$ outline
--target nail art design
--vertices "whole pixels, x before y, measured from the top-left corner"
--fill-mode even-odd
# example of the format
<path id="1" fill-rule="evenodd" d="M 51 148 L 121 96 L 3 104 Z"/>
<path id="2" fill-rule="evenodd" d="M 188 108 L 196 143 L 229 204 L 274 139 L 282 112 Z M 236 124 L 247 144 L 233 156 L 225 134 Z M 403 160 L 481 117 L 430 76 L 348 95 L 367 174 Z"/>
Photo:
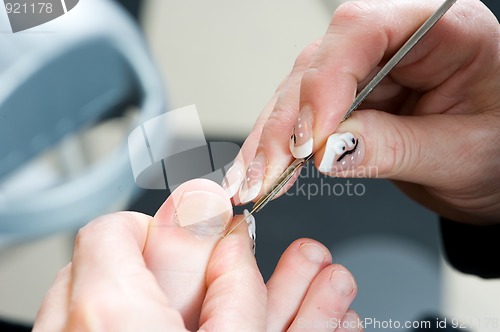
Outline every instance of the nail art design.
<path id="1" fill-rule="evenodd" d="M 255 158 L 249 165 L 239 191 L 239 199 L 242 204 L 249 202 L 256 198 L 260 192 L 262 187 L 265 169 L 266 157 L 262 151 L 257 154 Z"/>
<path id="2" fill-rule="evenodd" d="M 249 211 L 246 209 L 242 212 L 244 213 L 244 217 L 248 225 L 248 230 L 250 238 L 254 241 L 253 242 L 252 249 L 255 256 L 256 238 L 256 226 L 255 219 L 253 215 L 250 215 Z"/>
<path id="3" fill-rule="evenodd" d="M 233 197 L 237 193 L 244 178 L 245 172 L 243 163 L 238 159 L 236 159 L 233 164 L 226 173 L 224 178 L 222 184 L 223 189 L 228 193 L 229 197 Z"/>
<path id="4" fill-rule="evenodd" d="M 323 158 L 318 169 L 322 172 L 328 173 L 344 171 L 355 167 L 359 165 L 364 157 L 364 149 L 359 139 L 355 137 L 352 133 L 348 132 L 344 133 L 335 133 L 330 136 L 327 141 Z"/>
<path id="5" fill-rule="evenodd" d="M 313 111 L 308 107 L 306 106 L 302 108 L 290 139 L 290 150 L 292 154 L 295 158 L 304 158 L 310 155 L 313 151 Z"/>

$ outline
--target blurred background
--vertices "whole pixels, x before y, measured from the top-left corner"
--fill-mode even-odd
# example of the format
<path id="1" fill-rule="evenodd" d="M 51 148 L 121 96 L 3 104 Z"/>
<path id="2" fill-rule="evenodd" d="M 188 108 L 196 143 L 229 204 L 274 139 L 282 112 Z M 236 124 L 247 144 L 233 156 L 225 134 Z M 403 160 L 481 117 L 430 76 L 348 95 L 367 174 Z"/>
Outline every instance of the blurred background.
<path id="1" fill-rule="evenodd" d="M 500 319 L 500 280 L 487 281 L 456 272 L 441 258 L 438 216 L 405 198 L 389 181 L 377 180 L 327 179 L 308 167 L 299 180 L 305 191 L 291 191 L 289 195 L 272 203 L 257 216 L 257 241 L 256 256 L 265 278 L 269 277 L 281 253 L 296 238 L 309 237 L 319 240 L 331 249 L 335 262 L 342 264 L 352 271 L 359 285 L 359 294 L 353 305 L 360 316 L 380 320 L 415 321 L 440 317 L 456 318 L 466 322 L 484 322 L 488 318 Z M 310 42 L 322 36 L 339 1 L 233 1 L 227 0 L 205 1 L 142 0 L 116 2 L 134 17 L 148 45 L 153 62 L 151 69 L 163 82 L 162 92 L 165 98 L 165 111 L 196 103 L 207 140 L 241 143 L 249 132 L 256 118 L 281 81 L 289 72 L 297 55 Z M 70 261 L 75 233 L 86 219 L 65 227 L 55 227 L 56 232 L 48 231 L 27 237 L 5 235 L 0 247 L 0 317 L 30 324 L 58 270 Z M 113 112 L 97 117 L 98 124 L 59 144 L 32 167 L 13 173 L 0 183 L 0 197 L 14 187 L 21 195 L 38 188 L 34 184 L 54 173 L 60 172 L 61 160 L 75 160 L 81 152 L 86 159 L 75 164 L 63 162 L 65 172 L 74 175 L 125 142 L 132 123 L 140 117 L 142 101 L 149 92 L 146 85 L 135 83 L 122 91 L 140 91 L 132 99 L 113 104 Z M 123 195 L 122 199 L 95 210 L 101 213 L 124 209 L 132 209 L 152 214 L 169 194 L 164 189 Z M 180 123 L 177 131 L 189 133 L 191 123 Z M 499 326 L 484 326 L 476 331 L 500 331 Z M 125 65 L 133 83 L 139 74 Z M 322 186 L 333 190 L 330 194 L 319 195 Z M 52 32 L 57 26 L 48 26 L 40 31 Z M 12 36 L 3 31 L 3 41 Z M 26 33 L 32 40 L 37 34 Z M 42 183 L 38 198 L 46 185 Z M 8 69 L 0 67 L 0 74 Z M 84 209 L 93 210 L 88 204 Z"/>

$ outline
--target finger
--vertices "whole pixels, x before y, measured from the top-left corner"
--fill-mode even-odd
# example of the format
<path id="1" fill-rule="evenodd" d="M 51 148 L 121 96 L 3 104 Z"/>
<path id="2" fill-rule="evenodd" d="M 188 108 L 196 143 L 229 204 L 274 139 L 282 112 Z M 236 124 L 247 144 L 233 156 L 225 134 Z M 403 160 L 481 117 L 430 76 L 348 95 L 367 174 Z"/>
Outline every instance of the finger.
<path id="1" fill-rule="evenodd" d="M 227 171 L 222 182 L 222 186 L 235 205 L 241 204 L 241 201 L 239 191 L 246 176 L 248 166 L 255 156 L 258 144 L 260 140 L 262 129 L 278 97 L 280 87 L 275 94 L 266 105 L 260 114 L 251 132 L 243 144 L 231 167 Z"/>
<path id="2" fill-rule="evenodd" d="M 304 298 L 311 284 L 320 271 L 327 266 L 331 264 L 331 255 L 326 247 L 316 241 L 308 239 L 301 239 L 293 242 L 285 251 L 279 261 L 273 274 L 267 283 L 268 297 L 268 303 L 267 326 L 269 331 L 283 331 L 287 329 L 295 317 Z"/>
<path id="3" fill-rule="evenodd" d="M 324 145 L 329 135 L 335 132 L 341 120 L 354 100 L 358 84 L 366 79 L 380 63 L 386 61 L 439 6 L 441 1 L 421 2 L 410 1 L 384 2 L 382 6 L 380 1 L 357 1 L 344 3 L 337 9 L 322 43 L 313 58 L 310 66 L 303 75 L 300 93 L 300 104 L 301 116 L 295 127 L 297 133 L 299 126 L 313 128 L 311 136 L 305 130 L 301 139 L 297 139 L 296 148 L 313 139 L 314 144 L 310 152 L 315 151 Z M 443 82 L 476 56 L 484 37 L 478 37 L 481 33 L 477 20 L 463 13 L 473 13 L 480 5 L 478 1 L 459 1 L 451 9 L 391 73 L 391 78 L 398 86 L 388 85 L 383 93 L 387 93 L 387 89 L 394 89 L 387 96 L 373 95 L 378 105 L 382 105 L 380 98 L 392 101 L 402 93 L 397 86 L 406 87 L 421 92 L 430 91 Z M 457 95 L 456 82 L 447 82 L 446 86 L 430 93 L 426 98 L 442 97 L 440 103 L 434 103 L 432 108 L 425 109 L 426 112 L 438 113 L 450 107 L 461 97 Z M 456 88 L 451 98 L 442 98 L 449 95 Z M 464 26 L 474 26 L 474 29 L 464 29 Z"/>
<path id="4" fill-rule="evenodd" d="M 485 219 L 494 219 L 494 202 L 486 201 L 482 198 L 468 197 L 461 188 L 469 188 L 471 192 L 484 192 L 486 197 L 493 198 L 498 197 L 494 188 L 483 179 L 483 172 L 496 172 L 496 163 L 491 161 L 491 156 L 497 155 L 497 145 L 489 143 L 492 137 L 498 137 L 498 131 L 491 124 L 494 120 L 494 116 L 487 114 L 474 116 L 445 114 L 405 117 L 369 110 L 357 112 L 339 127 L 339 132 L 330 136 L 325 147 L 318 152 L 316 161 L 320 171 L 332 175 L 346 177 L 379 177 L 419 184 L 447 192 L 461 200 L 453 202 L 461 207 L 461 211 L 482 209 Z M 468 216 L 456 215 L 446 217 L 462 220 Z M 438 213 L 445 212 L 445 205 L 435 207 Z M 482 172 L 476 172 L 479 164 L 482 168 Z"/>
<path id="5" fill-rule="evenodd" d="M 153 275 L 147 268 L 142 256 L 151 217 L 137 213 L 128 212 L 109 215 L 98 218 L 80 230 L 76 239 L 71 273 L 72 277 L 69 317 L 67 324 L 67 330 L 98 330 L 121 331 L 170 329 L 174 330 L 185 330 L 180 314 L 169 307 L 166 298 Z"/>
<path id="6" fill-rule="evenodd" d="M 288 331 L 300 331 L 309 326 L 314 326 L 316 331 L 331 331 L 339 327 L 341 322 L 355 297 L 357 292 L 357 287 L 353 277 L 345 268 L 339 265 L 330 265 L 321 271 L 310 287 L 298 312 Z"/>
<path id="7" fill-rule="evenodd" d="M 183 184 L 174 191 L 158 211 L 150 225 L 144 251 L 144 258 L 148 267 L 153 273 L 170 302 L 170 306 L 181 313 L 187 328 L 191 330 L 197 329 L 200 311 L 206 290 L 205 274 L 209 259 L 214 248 L 232 217 L 232 208 L 229 198 L 223 189 L 217 183 L 204 179 L 196 179 Z"/>
<path id="8" fill-rule="evenodd" d="M 304 49 L 299 55 L 289 76 L 281 85 L 272 101 L 266 107 L 260 116 L 250 135 L 242 146 L 241 156 L 244 166 L 244 172 L 239 180 L 241 185 L 236 198 L 237 202 L 245 203 L 253 200 L 268 189 L 284 169 L 288 166 L 292 159 L 288 146 L 289 136 L 285 139 L 283 135 L 275 135 L 279 133 L 290 133 L 295 122 L 298 112 L 300 82 L 303 72 L 306 68 L 314 51 L 318 46 L 320 42 L 314 42 Z"/>
<path id="9" fill-rule="evenodd" d="M 253 241 L 250 237 L 246 223 L 242 223 L 236 230 L 221 240 L 215 249 L 210 261 L 207 271 L 207 279 L 208 289 L 200 317 L 201 329 L 205 331 L 265 331 L 266 305 L 267 298 L 266 289 L 252 251 Z M 243 216 L 238 216 L 233 222 L 238 223 Z"/>
<path id="10" fill-rule="evenodd" d="M 68 309 L 71 281 L 71 262 L 58 273 L 53 284 L 47 293 L 38 312 L 33 329 L 33 331 L 63 331 L 68 315 Z"/>
<path id="11" fill-rule="evenodd" d="M 359 316 L 354 310 L 350 309 L 346 312 L 346 313 L 342 319 L 339 324 L 340 326 L 339 328 L 335 329 L 335 332 L 360 332 L 364 331 L 363 321 L 361 320 Z M 332 321 L 332 325 L 336 325 Z"/>
<path id="12" fill-rule="evenodd" d="M 247 166 L 253 159 L 256 153 L 257 147 L 261 137 L 262 129 L 270 114 L 274 106 L 279 95 L 289 78 L 288 75 L 281 83 L 273 96 L 259 115 L 249 135 L 245 140 L 240 151 L 235 159 L 233 164 L 227 171 L 222 183 L 222 187 L 225 189 L 227 194 L 232 198 L 235 205 L 241 204 L 238 193 L 245 178 Z"/>

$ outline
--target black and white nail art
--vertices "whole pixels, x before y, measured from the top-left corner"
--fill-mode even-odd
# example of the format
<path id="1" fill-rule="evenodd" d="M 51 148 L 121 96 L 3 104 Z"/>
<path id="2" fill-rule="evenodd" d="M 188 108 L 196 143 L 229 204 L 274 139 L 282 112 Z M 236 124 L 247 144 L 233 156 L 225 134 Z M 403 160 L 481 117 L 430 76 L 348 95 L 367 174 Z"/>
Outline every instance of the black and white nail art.
<path id="1" fill-rule="evenodd" d="M 255 219 L 253 215 L 250 215 L 249 211 L 246 209 L 243 211 L 244 217 L 248 225 L 248 230 L 250 238 L 253 240 L 253 244 L 252 249 L 255 256 L 256 238 L 256 226 Z"/>
<path id="2" fill-rule="evenodd" d="M 361 160 L 363 156 L 359 144 L 360 144 L 359 140 L 350 132 L 344 133 L 336 133 L 331 135 L 328 139 L 325 147 L 325 151 L 319 167 L 319 171 L 327 173 L 331 172 L 335 169 L 340 171 L 351 167 L 355 167 Z"/>

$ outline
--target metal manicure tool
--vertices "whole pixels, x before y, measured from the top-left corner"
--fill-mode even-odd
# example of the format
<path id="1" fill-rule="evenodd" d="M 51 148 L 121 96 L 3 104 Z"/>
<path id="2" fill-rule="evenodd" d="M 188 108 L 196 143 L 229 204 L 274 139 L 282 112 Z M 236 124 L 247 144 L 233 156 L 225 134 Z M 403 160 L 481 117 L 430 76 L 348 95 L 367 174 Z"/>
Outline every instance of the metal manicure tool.
<path id="1" fill-rule="evenodd" d="M 452 6 L 458 0 L 446 0 L 418 29 L 396 53 L 392 57 L 382 68 L 358 94 L 343 118 L 342 122 L 346 120 L 360 105 L 373 90 L 385 77 L 404 57 Z M 259 211 L 272 200 L 297 172 L 305 164 L 313 157 L 314 152 L 305 158 L 299 158 L 292 162 L 285 170 L 276 181 L 271 190 L 260 198 L 253 206 L 249 214 L 245 217 L 235 226 L 230 229 L 224 236 L 228 235 L 232 232 L 244 221 L 250 216 Z"/>

